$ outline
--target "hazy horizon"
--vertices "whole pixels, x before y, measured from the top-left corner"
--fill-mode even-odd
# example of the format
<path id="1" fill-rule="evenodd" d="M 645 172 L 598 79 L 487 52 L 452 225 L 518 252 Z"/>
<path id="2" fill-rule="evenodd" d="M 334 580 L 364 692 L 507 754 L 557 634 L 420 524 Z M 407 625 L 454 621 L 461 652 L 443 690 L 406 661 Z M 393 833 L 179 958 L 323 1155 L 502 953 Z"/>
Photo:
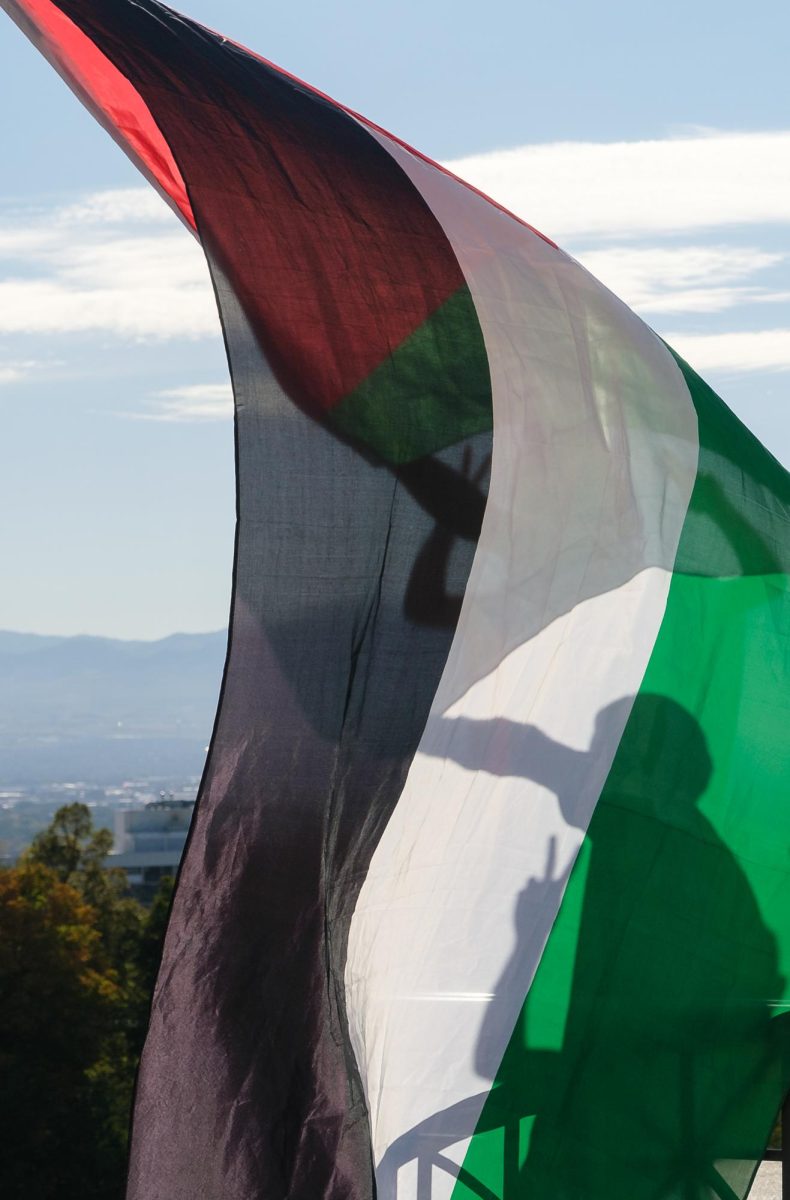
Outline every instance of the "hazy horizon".
<path id="1" fill-rule="evenodd" d="M 228 628 L 227 624 L 218 628 L 197 630 L 174 630 L 170 633 L 149 637 L 133 637 L 121 635 L 105 634 L 98 634 L 87 631 L 83 631 L 75 633 L 55 633 L 48 631 L 25 629 L 0 628 L 0 639 L 5 635 L 19 636 L 25 638 L 38 638 L 56 640 L 73 640 L 82 638 L 87 639 L 109 641 L 117 641 L 131 643 L 151 643 L 163 641 L 177 637 L 196 637 L 227 636 Z"/>

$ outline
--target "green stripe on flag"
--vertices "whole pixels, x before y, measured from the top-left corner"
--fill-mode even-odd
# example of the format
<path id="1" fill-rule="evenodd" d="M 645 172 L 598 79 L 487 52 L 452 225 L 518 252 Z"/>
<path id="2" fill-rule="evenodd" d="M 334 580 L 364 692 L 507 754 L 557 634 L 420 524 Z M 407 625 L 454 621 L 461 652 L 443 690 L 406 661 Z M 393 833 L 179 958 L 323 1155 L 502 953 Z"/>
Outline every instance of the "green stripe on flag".
<path id="1" fill-rule="evenodd" d="M 700 465 L 660 634 L 545 951 L 464 1161 L 465 1172 L 505 1200 L 666 1200 L 744 1196 L 790 1078 L 787 1034 L 790 967 L 790 782 L 786 749 L 790 717 L 789 477 L 692 371 L 680 362 L 700 420 Z M 477 1191 L 458 1181 L 452 1200 L 471 1200 Z"/>
<path id="2" fill-rule="evenodd" d="M 691 367 L 672 351 L 687 383 L 698 416 L 700 445 L 698 475 L 675 564 L 675 572 L 725 577 L 790 571 L 790 475 Z"/>
<path id="3" fill-rule="evenodd" d="M 456 443 L 465 437 L 492 428 L 491 388 L 487 356 L 479 323 L 468 287 L 462 286 L 355 389 L 330 411 L 331 422 L 345 433 L 365 443 L 389 462 L 404 463 Z"/>

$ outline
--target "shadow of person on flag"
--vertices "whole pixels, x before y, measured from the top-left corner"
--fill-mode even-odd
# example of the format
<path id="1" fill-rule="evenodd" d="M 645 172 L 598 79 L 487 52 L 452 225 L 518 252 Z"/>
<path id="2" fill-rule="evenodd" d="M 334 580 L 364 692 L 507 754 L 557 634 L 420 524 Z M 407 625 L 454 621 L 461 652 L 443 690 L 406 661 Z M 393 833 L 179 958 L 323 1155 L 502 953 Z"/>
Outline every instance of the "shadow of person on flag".
<path id="1" fill-rule="evenodd" d="M 463 593 L 450 590 L 447 583 L 453 549 L 457 540 L 476 543 L 483 521 L 492 454 L 485 455 L 479 465 L 473 465 L 473 448 L 467 444 L 464 448 L 460 468 L 454 471 L 433 455 L 398 467 L 395 475 L 417 503 L 435 522 L 416 556 L 410 573 L 403 603 L 404 616 L 414 624 L 455 629 L 460 615 Z"/>
<path id="2" fill-rule="evenodd" d="M 507 1200 L 548 1194 L 560 1200 L 695 1200 L 743 1197 L 766 1141 L 783 1091 L 782 1020 L 771 1020 L 771 1002 L 782 993 L 774 936 L 764 923 L 744 871 L 704 812 L 704 797 L 714 769 L 699 722 L 681 705 L 666 696 L 640 693 L 633 702 L 624 735 L 534 979 L 500 1063 L 493 1063 L 492 1048 L 502 1044 L 502 1017 L 513 1008 L 512 983 L 544 909 L 545 891 L 564 888 L 550 842 L 544 880 L 529 880 L 515 910 L 517 941 L 480 1028 L 476 1068 L 494 1081 L 453 1192 L 453 1200 L 485 1195 Z M 529 743 L 529 755 L 518 755 L 522 767 L 540 746 L 540 781 L 554 788 L 567 820 L 574 816 L 567 784 L 625 701 L 601 711 L 589 752 L 564 748 L 528 726 L 511 728 L 505 744 Z"/>
<path id="3" fill-rule="evenodd" d="M 360 1074 L 348 1042 L 344 974 L 348 926 L 374 849 L 398 799 L 446 662 L 485 504 L 492 435 L 484 432 L 397 469 L 373 462 L 291 402 L 252 341 L 234 369 L 234 386 L 248 401 L 238 407 L 238 470 L 244 510 L 239 521 L 230 654 L 210 763 L 179 886 L 179 896 L 189 899 L 170 927 L 178 977 L 191 996 L 187 1018 L 174 1029 L 164 1005 L 157 1011 L 149 1040 L 138 1114 L 141 1178 L 153 1173 L 169 1196 L 210 1189 L 225 1195 L 230 1178 L 241 1194 L 314 1195 L 320 1170 L 340 1192 L 373 1177 L 368 1120 Z M 414 597 L 415 565 L 444 530 L 450 548 L 432 587 Z M 184 1126 L 180 1146 L 222 1146 L 222 1152 L 175 1158 L 163 1129 Z M 223 292 L 226 324 L 247 344 L 247 322 L 232 294 Z M 201 1102 L 187 1130 L 172 1097 L 200 1094 Z M 189 927 L 200 912 L 200 935 L 177 943 L 175 929 Z"/>

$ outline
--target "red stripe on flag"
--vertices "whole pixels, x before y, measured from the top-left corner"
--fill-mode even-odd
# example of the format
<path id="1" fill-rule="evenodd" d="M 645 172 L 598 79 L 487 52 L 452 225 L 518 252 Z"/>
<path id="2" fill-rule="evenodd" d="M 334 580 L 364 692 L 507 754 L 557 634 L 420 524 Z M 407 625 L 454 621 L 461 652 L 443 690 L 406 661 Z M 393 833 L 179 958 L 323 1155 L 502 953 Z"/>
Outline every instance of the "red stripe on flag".
<path id="1" fill-rule="evenodd" d="M 502 204 L 459 176 L 448 168 L 368 118 L 255 51 L 238 42 L 219 33 L 210 26 L 204 26 L 214 34 L 252 57 L 353 118 L 369 129 L 400 146 L 416 158 L 447 176 L 529 230 L 555 249 L 560 249 L 552 239 Z"/>
<path id="2" fill-rule="evenodd" d="M 294 401 L 316 416 L 329 411 L 363 382 L 465 284 L 454 252 L 429 206 L 395 160 L 366 127 L 342 109 L 226 40 L 151 0 L 98 5 L 92 0 L 59 0 L 64 11 L 132 83 L 146 103 L 173 152 L 189 192 L 203 248 L 232 285 L 279 380 Z"/>
<path id="3" fill-rule="evenodd" d="M 196 224 L 184 182 L 169 146 L 140 94 L 102 51 L 50 0 L 12 0 L 7 6 L 12 17 L 19 23 L 45 56 L 127 153 L 194 231 Z"/>

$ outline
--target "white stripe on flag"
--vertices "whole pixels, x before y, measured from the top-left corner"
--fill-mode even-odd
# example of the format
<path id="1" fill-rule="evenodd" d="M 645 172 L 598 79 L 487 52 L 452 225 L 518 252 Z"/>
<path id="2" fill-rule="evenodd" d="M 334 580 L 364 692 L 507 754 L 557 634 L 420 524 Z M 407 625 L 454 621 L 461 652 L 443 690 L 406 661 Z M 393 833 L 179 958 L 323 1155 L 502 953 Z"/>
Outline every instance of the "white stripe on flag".
<path id="1" fill-rule="evenodd" d="M 482 198 L 390 140 L 376 133 L 425 196 L 457 254 L 475 302 L 490 361 L 494 410 L 494 455 L 486 515 L 448 663 L 403 793 L 375 854 L 351 924 L 346 979 L 349 1022 L 370 1108 L 375 1161 L 382 1200 L 412 1195 L 413 1170 L 404 1171 L 396 1194 L 396 1170 L 429 1146 L 436 1149 L 471 1135 L 556 916 L 569 872 L 614 756 L 629 706 L 615 706 L 596 727 L 596 717 L 609 705 L 638 691 L 663 616 L 676 548 L 695 477 L 698 447 L 696 417 L 679 369 L 653 333 L 580 266 Z M 457 1003 L 460 996 L 483 998 L 483 1003 Z"/>

